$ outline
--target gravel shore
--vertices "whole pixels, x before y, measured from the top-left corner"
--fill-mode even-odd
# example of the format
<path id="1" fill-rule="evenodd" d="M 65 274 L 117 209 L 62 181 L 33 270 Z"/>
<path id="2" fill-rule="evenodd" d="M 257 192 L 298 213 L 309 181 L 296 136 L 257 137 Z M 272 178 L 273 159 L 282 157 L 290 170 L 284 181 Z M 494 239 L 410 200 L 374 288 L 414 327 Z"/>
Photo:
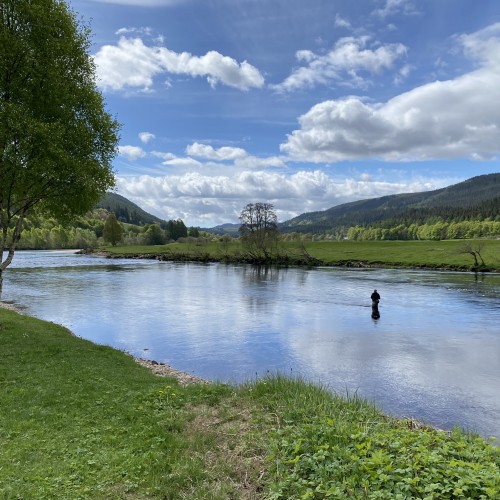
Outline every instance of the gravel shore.
<path id="1" fill-rule="evenodd" d="M 156 375 L 176 378 L 181 386 L 184 386 L 194 384 L 209 384 L 209 381 L 188 373 L 177 370 L 166 364 L 159 362 L 142 358 L 135 358 L 137 363 L 148 368 Z"/>

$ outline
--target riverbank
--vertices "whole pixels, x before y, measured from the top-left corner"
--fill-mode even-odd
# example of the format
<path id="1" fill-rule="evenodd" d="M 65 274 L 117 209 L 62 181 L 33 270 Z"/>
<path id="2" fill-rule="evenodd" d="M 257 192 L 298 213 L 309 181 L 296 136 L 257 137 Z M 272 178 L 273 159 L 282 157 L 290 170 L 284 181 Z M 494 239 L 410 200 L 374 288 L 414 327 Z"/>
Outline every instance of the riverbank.
<path id="1" fill-rule="evenodd" d="M 156 376 L 125 353 L 75 337 L 65 328 L 0 308 L 0 398 L 3 407 L 0 416 L 0 496 L 30 498 L 76 497 L 81 498 L 283 498 L 362 497 L 497 498 L 500 493 L 500 450 L 478 437 L 455 430 L 450 435 L 408 420 L 396 421 L 358 397 L 341 398 L 314 384 L 275 375 L 237 386 L 193 382 L 184 386 L 174 378 Z"/>
<path id="2" fill-rule="evenodd" d="M 133 358 L 140 365 L 149 369 L 153 374 L 164 377 L 175 378 L 180 385 L 183 386 L 194 384 L 209 384 L 211 382 L 186 372 L 180 371 L 162 362 L 159 362 L 143 358 Z M 15 312 L 19 314 L 24 314 L 24 310 L 14 304 L 6 302 L 0 301 L 0 309 L 4 309 Z"/>
<path id="3" fill-rule="evenodd" d="M 232 263 L 271 264 L 286 266 L 334 266 L 339 267 L 421 269 L 472 272 L 500 272 L 500 240 L 457 240 L 435 241 L 335 241 L 281 242 L 272 259 L 262 259 L 248 255 L 241 246 L 238 240 L 217 242 L 199 242 L 173 243 L 166 245 L 134 247 L 106 247 L 99 250 L 99 254 L 112 258 L 144 258 L 165 261 L 215 262 Z M 478 252 L 475 256 L 472 252 Z"/>

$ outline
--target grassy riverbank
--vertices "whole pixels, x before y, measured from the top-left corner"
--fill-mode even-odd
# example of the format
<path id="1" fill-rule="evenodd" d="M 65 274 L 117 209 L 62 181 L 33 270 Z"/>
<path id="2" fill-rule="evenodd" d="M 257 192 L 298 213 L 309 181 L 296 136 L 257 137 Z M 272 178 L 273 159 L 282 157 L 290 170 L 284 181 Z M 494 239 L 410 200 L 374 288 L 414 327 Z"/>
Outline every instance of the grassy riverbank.
<path id="1" fill-rule="evenodd" d="M 236 387 L 219 384 L 180 386 L 175 379 L 158 378 L 124 353 L 79 339 L 61 327 L 0 308 L 0 498 L 167 498 L 171 499 L 278 498 L 496 498 L 500 495 L 500 450 L 479 438 L 454 431 L 450 434 L 416 425 L 414 421 L 393 421 L 371 405 L 354 397 L 348 399 L 334 396 L 318 386 L 276 375 Z"/>
<path id="2" fill-rule="evenodd" d="M 336 266 L 355 266 L 445 269 L 460 270 L 471 270 L 474 265 L 473 255 L 464 252 L 467 243 L 474 249 L 479 249 L 487 270 L 500 271 L 500 240 L 446 240 L 444 241 L 363 241 L 281 242 L 279 248 L 282 263 Z M 157 246 L 129 247 L 106 247 L 105 251 L 111 256 L 136 257 L 156 257 L 168 260 L 216 261 L 245 261 L 245 253 L 237 239 L 230 242 L 190 243 L 175 243 Z"/>

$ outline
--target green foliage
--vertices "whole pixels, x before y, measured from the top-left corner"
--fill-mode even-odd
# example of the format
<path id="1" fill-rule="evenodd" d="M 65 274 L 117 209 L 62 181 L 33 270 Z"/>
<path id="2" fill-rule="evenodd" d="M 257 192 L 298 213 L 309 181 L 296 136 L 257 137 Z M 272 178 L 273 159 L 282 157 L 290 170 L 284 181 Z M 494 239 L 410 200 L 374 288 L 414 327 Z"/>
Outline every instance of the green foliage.
<path id="1" fill-rule="evenodd" d="M 181 219 L 176 220 L 170 220 L 167 222 L 166 229 L 170 239 L 174 240 L 174 241 L 184 237 L 188 237 L 188 231 L 184 223 Z"/>
<path id="2" fill-rule="evenodd" d="M 119 124 L 104 110 L 104 102 L 95 82 L 95 66 L 88 51 L 90 47 L 90 35 L 87 27 L 81 26 L 64 1 L 44 0 L 35 2 L 27 0 L 3 0 L 0 6 L 0 44 L 2 48 L 0 60 L 0 197 L 0 226 L 2 230 L 1 250 L 9 248 L 8 258 L 0 264 L 0 272 L 8 266 L 22 231 L 25 217 L 35 212 L 51 216 L 63 221 L 85 213 L 95 205 L 104 192 L 115 183 L 111 163 L 115 154 Z"/>
<path id="3" fill-rule="evenodd" d="M 278 376 L 272 376 L 249 386 L 254 398 L 279 420 L 277 428 L 270 436 L 272 453 L 268 458 L 272 471 L 269 498 L 280 499 L 319 498 L 356 498 L 377 499 L 396 498 L 462 499 L 497 498 L 500 493 L 500 449 L 491 446 L 479 437 L 462 433 L 456 429 L 450 434 L 420 425 L 415 425 L 415 421 L 398 421 L 386 417 L 373 406 L 356 397 L 344 398 L 333 396 L 327 391 L 311 384 Z"/>
<path id="4" fill-rule="evenodd" d="M 160 225 L 156 224 L 153 224 L 144 226 L 144 243 L 147 245 L 161 245 L 165 243 L 167 239 L 166 233 L 161 229 Z"/>
<path id="5" fill-rule="evenodd" d="M 123 228 L 118 222 L 114 213 L 110 213 L 107 218 L 104 225 L 103 232 L 103 239 L 108 242 L 115 246 L 122 239 L 123 233 Z"/>
<path id="6" fill-rule="evenodd" d="M 382 226 L 355 226 L 348 229 L 346 233 L 347 239 L 356 241 L 365 240 L 437 240 L 457 239 L 490 238 L 500 236 L 500 221 L 488 220 L 467 220 L 456 222 L 446 222 L 442 220 L 438 220 L 433 223 L 425 223 L 420 225 L 415 223 L 409 225 L 399 224 L 391 224 L 395 221 L 390 221 Z"/>
<path id="7" fill-rule="evenodd" d="M 105 223 L 109 216 L 114 217 L 114 213 L 101 208 L 90 212 L 85 216 L 77 217 L 72 224 L 61 225 L 56 219 L 33 216 L 29 217 L 25 220 L 25 228 L 18 243 L 17 248 L 34 250 L 41 249 L 63 249 L 67 248 L 78 249 L 92 249 L 102 245 L 104 241 L 113 244 L 108 233 L 105 237 Z M 141 226 L 117 222 L 115 217 L 116 227 L 115 244 L 120 242 L 133 248 L 139 245 L 163 245 L 169 238 L 168 232 L 161 228 L 159 224 L 148 224 Z M 183 221 L 173 221 L 175 227 L 179 228 L 182 235 L 186 230 Z M 121 236 L 116 240 L 119 231 L 121 231 Z M 150 249 L 143 253 L 149 253 Z"/>
<path id="8" fill-rule="evenodd" d="M 96 208 L 100 208 L 110 212 L 114 213 L 118 221 L 137 226 L 143 226 L 146 224 L 160 224 L 164 229 L 166 222 L 148 213 L 126 198 L 113 192 L 106 192 L 96 205 Z"/>
<path id="9" fill-rule="evenodd" d="M 69 249 L 94 248 L 98 246 L 99 238 L 103 236 L 104 222 L 108 214 L 101 210 L 97 210 L 85 217 L 77 217 L 72 225 L 65 224 L 64 226 L 54 219 L 33 216 L 29 217 L 25 220 L 25 228 L 18 243 L 17 248 L 34 250 L 43 249 Z"/>

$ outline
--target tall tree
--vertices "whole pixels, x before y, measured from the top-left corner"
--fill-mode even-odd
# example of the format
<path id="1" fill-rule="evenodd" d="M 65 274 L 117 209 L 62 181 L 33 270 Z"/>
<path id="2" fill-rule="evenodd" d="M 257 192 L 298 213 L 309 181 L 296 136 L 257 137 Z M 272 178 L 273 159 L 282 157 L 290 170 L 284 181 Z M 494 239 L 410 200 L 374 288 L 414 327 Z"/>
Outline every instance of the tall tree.
<path id="1" fill-rule="evenodd" d="M 0 186 L 0 292 L 3 272 L 11 262 L 27 215 L 34 212 L 55 217 L 62 221 L 84 213 L 96 204 L 105 191 L 114 185 L 114 176 L 111 164 L 118 141 L 119 124 L 105 109 L 103 98 L 96 85 L 94 62 L 88 51 L 90 47 L 90 29 L 79 22 L 64 0 L 3 0 L 0 4 Z"/>
<path id="2" fill-rule="evenodd" d="M 123 229 L 119 222 L 118 222 L 114 213 L 110 213 L 107 218 L 104 225 L 103 232 L 103 236 L 104 240 L 110 243 L 114 246 L 122 239 L 123 235 Z"/>
<path id="3" fill-rule="evenodd" d="M 166 226 L 167 231 L 170 239 L 174 240 L 178 240 L 180 238 L 185 237 L 189 234 L 187 228 L 184 223 L 180 218 L 176 220 L 169 220 Z"/>
<path id="4" fill-rule="evenodd" d="M 163 245 L 166 241 L 165 232 L 161 228 L 159 224 L 145 225 L 145 244 L 150 245 Z"/>
<path id="5" fill-rule="evenodd" d="M 259 202 L 254 204 L 247 204 L 242 211 L 239 218 L 241 223 L 239 230 L 240 236 L 244 246 L 251 256 L 255 258 L 262 258 L 267 259 L 271 257 L 273 252 L 276 248 L 279 234 L 277 223 L 277 217 L 272 204 Z"/>

